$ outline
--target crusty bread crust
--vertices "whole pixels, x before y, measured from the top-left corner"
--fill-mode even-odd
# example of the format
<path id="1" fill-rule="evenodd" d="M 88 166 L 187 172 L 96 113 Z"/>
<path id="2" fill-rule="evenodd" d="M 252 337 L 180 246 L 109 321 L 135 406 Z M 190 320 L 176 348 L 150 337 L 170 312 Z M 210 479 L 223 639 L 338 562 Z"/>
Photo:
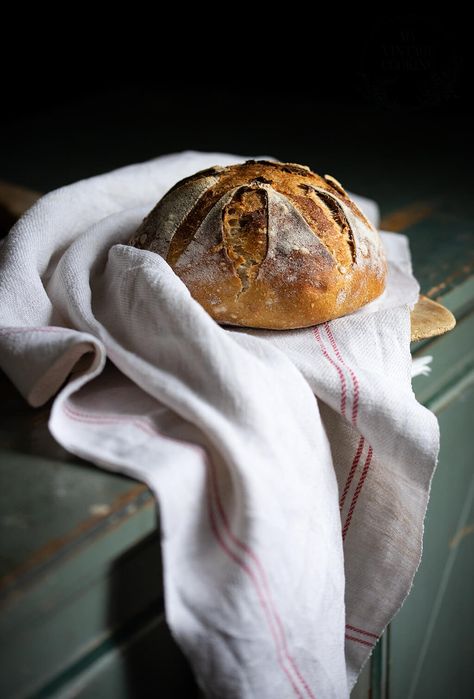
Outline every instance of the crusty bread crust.
<path id="1" fill-rule="evenodd" d="M 379 235 L 336 180 L 328 175 L 321 177 L 303 165 L 262 161 L 249 161 L 240 165 L 210 168 L 178 182 L 156 205 L 129 241 L 130 245 L 156 252 L 165 258 L 196 299 L 216 321 L 222 324 L 272 329 L 292 329 L 314 325 L 352 312 L 379 296 L 385 288 L 387 267 Z"/>

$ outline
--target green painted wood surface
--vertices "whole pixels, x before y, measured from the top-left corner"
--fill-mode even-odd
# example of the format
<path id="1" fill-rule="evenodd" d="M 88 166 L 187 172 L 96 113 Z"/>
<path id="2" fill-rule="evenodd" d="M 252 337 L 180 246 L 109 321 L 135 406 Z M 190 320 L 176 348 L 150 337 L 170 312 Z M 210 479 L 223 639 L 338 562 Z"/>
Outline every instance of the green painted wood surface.
<path id="1" fill-rule="evenodd" d="M 412 384 L 418 400 L 425 405 L 430 405 L 436 396 L 440 395 L 453 383 L 469 372 L 474 366 L 473 338 L 474 334 L 474 316 L 471 314 L 458 321 L 455 330 L 426 343 L 413 355 L 419 357 L 427 355 L 433 357 L 429 378 L 422 376 L 414 377 Z"/>
<path id="2" fill-rule="evenodd" d="M 136 498 L 144 498 L 145 487 L 132 479 L 104 471 L 69 453 L 56 443 L 47 428 L 50 404 L 38 409 L 30 408 L 4 374 L 0 372 L 1 417 L 0 422 L 0 515 L 3 534 L 0 552 L 0 599 L 7 585 L 18 582 L 27 570 L 30 575 L 40 566 L 53 560 L 67 548 L 81 542 L 83 538 L 110 525 L 125 502 L 131 506 Z"/>
<path id="3" fill-rule="evenodd" d="M 18 582 L 20 577 L 31 576 L 33 570 L 50 563 L 56 557 L 64 554 L 64 550 L 78 542 L 97 535 L 105 524 L 103 514 L 109 514 L 120 506 L 134 484 L 115 477 L 104 479 L 100 471 L 87 464 L 78 464 L 45 458 L 22 452 L 0 449 L 0 510 L 3 530 L 10 534 L 2 540 L 0 563 L 0 574 L 3 583 L 0 594 L 5 593 L 9 578 Z M 77 479 L 78 465 L 83 469 L 83 478 Z M 76 534 L 73 543 L 72 533 Z"/>
<path id="4" fill-rule="evenodd" d="M 351 699 L 370 699 L 371 677 L 371 665 L 373 658 L 371 657 L 366 663 L 361 672 L 359 676 L 356 684 L 353 689 L 351 693 Z"/>
<path id="5" fill-rule="evenodd" d="M 440 204 L 438 208 L 434 210 L 428 218 L 404 229 L 404 233 L 409 237 L 413 260 L 414 271 L 421 284 L 422 292 L 433 298 L 439 298 L 471 276 L 474 263 L 474 238 L 472 222 L 472 218 L 463 217 L 449 212 L 449 208 Z"/>
<path id="6" fill-rule="evenodd" d="M 147 699 L 153 696 L 174 699 L 198 699 L 201 695 L 186 661 L 171 637 L 162 614 L 142 619 L 135 628 L 114 643 L 103 644 L 94 654 L 92 659 L 87 658 L 45 689 L 33 699 L 69 699 L 73 697 L 80 699 Z"/>
<path id="7" fill-rule="evenodd" d="M 470 372 L 470 384 L 438 413 L 442 438 L 439 464 L 433 480 L 430 502 L 425 525 L 423 558 L 411 592 L 403 607 L 391 625 L 391 672 L 390 699 L 443 699 L 450 697 L 462 699 L 471 697 L 474 672 L 472 660 L 474 651 L 474 602 L 472 578 L 474 567 L 474 451 L 470 437 L 473 427 L 472 416 L 474 412 L 474 372 Z"/>
<path id="8" fill-rule="evenodd" d="M 15 692 L 21 692 L 19 696 L 29 696 L 54 679 L 58 672 L 64 672 L 107 640 L 113 640 L 122 626 L 146 610 L 149 616 L 160 614 L 163 609 L 160 550 L 158 537 L 154 535 L 143 538 L 145 529 L 149 529 L 149 523 L 125 513 L 114 527 L 81 548 L 70 553 L 68 558 L 41 575 L 29 586 L 25 586 L 15 595 L 10 595 L 9 602 L 0 612 L 0 639 L 2 671 L 0 675 L 0 696 L 15 696 Z M 147 507 L 150 520 L 154 520 L 154 509 L 151 502 Z M 138 539 L 144 539 L 138 544 L 133 543 Z"/>

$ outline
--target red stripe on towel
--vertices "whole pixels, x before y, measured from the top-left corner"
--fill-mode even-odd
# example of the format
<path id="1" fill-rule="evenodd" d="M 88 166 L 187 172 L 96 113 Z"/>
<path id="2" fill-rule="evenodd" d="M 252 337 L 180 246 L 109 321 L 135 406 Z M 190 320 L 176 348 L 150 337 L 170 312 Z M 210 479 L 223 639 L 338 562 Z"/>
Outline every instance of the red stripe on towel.
<path id="1" fill-rule="evenodd" d="M 345 361 L 342 356 L 328 322 L 327 321 L 324 325 L 333 350 L 339 362 L 348 370 L 351 377 L 353 388 L 352 424 L 355 426 L 357 422 L 359 403 L 359 382 L 355 373 L 352 369 Z M 342 534 L 344 540 L 351 522 L 354 510 L 359 496 L 363 486 L 372 460 L 373 450 L 369 444 L 369 449 L 362 473 L 351 503 Z M 340 505 L 341 510 L 356 471 L 364 445 L 364 438 L 361 436 L 341 498 Z"/>
<path id="2" fill-rule="evenodd" d="M 359 633 L 378 639 L 379 637 L 378 635 L 371 632 L 366 631 L 357 627 L 351 626 L 353 625 L 346 624 L 346 628 Z"/>
<path id="3" fill-rule="evenodd" d="M 247 574 L 253 582 L 261 606 L 268 623 L 277 651 L 278 662 L 288 678 L 296 695 L 302 699 L 303 696 L 295 683 L 281 657 L 282 651 L 307 693 L 310 699 L 316 699 L 297 667 L 296 663 L 289 654 L 283 624 L 271 597 L 267 580 L 263 567 L 256 555 L 248 546 L 235 537 L 230 529 L 224 509 L 218 493 L 213 464 L 209 458 L 205 449 L 199 445 L 174 438 L 162 433 L 143 419 L 124 416 L 110 416 L 83 412 L 63 403 L 62 408 L 66 415 L 78 421 L 89 423 L 105 424 L 124 423 L 130 424 L 154 436 L 160 436 L 170 441 L 188 446 L 199 451 L 204 457 L 213 485 L 217 507 L 228 536 L 237 546 L 247 553 L 251 559 L 257 566 L 264 583 L 262 587 L 267 596 L 266 601 L 257 577 L 251 567 L 227 546 L 222 536 L 218 532 L 217 523 L 211 507 L 208 511 L 211 519 L 211 528 L 219 544 L 225 551 Z M 279 633 L 276 633 L 274 622 Z"/>
<path id="4" fill-rule="evenodd" d="M 374 644 L 369 642 L 346 634 L 345 637 L 348 640 L 354 641 L 364 645 L 366 646 L 373 647 Z"/>
<path id="5" fill-rule="evenodd" d="M 277 649 L 277 656 L 279 665 L 288 678 L 294 692 L 299 699 L 303 699 L 303 696 L 294 681 L 283 661 L 281 654 L 281 648 L 274 626 L 271 614 L 266 601 L 263 595 L 253 570 L 228 546 L 219 529 L 212 505 L 212 496 L 214 493 L 214 500 L 218 500 L 216 495 L 215 484 L 207 488 L 208 512 L 212 530 L 216 539 L 221 547 L 231 560 L 241 567 L 254 584 L 261 607 L 264 612 L 272 636 Z"/>
<path id="6" fill-rule="evenodd" d="M 271 604 L 273 604 L 266 574 L 260 561 L 255 553 L 243 542 L 236 538 L 230 528 L 217 488 L 217 482 L 215 482 L 216 492 L 216 498 L 220 515 L 224 524 L 225 529 L 233 543 L 251 558 L 260 574 L 260 580 L 269 600 Z M 274 606 L 273 610 L 282 643 L 285 656 L 289 662 L 295 673 L 311 699 L 315 699 L 314 695 L 297 667 L 295 662 L 289 654 L 283 626 L 281 619 L 275 607 Z M 211 472 L 216 479 L 213 465 L 211 465 Z"/>
<path id="7" fill-rule="evenodd" d="M 344 526 L 342 533 L 342 538 L 344 540 L 351 522 L 354 510 L 359 496 L 365 481 L 371 462 L 373 454 L 372 446 L 369 446 L 368 454 L 356 489 L 354 493 Z"/>
<path id="8" fill-rule="evenodd" d="M 313 329 L 314 334 L 319 345 L 321 349 L 323 355 L 327 360 L 336 370 L 338 374 L 341 387 L 341 395 L 340 410 L 343 417 L 346 417 L 346 410 L 347 390 L 346 381 L 343 372 L 337 364 L 332 358 L 327 351 L 323 343 L 320 332 L 319 327 L 315 326 Z"/>
<path id="9" fill-rule="evenodd" d="M 362 435 L 359 440 L 359 441 L 355 455 L 345 484 L 343 492 L 341 496 L 339 504 L 340 510 L 342 510 L 348 492 L 351 485 L 363 451 L 365 440 Z"/>
<path id="10" fill-rule="evenodd" d="M 348 369 L 353 386 L 353 391 L 352 420 L 352 424 L 356 425 L 358 416 L 359 398 L 359 382 L 357 376 L 350 366 L 348 366 L 342 357 L 328 322 L 327 321 L 324 325 L 327 334 L 336 356 L 342 365 Z"/>

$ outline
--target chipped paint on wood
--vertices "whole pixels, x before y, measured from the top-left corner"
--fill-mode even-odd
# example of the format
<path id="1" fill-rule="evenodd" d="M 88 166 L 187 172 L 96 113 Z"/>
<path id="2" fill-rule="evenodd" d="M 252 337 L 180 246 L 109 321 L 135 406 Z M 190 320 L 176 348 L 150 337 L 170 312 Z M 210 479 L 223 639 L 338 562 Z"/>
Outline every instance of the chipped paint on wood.
<path id="1" fill-rule="evenodd" d="M 97 514 L 88 517 L 63 536 L 51 540 L 18 566 L 12 570 L 0 580 L 0 593 L 4 595 L 7 589 L 19 583 L 21 579 L 31 573 L 35 568 L 39 568 L 54 561 L 57 557 L 70 551 L 72 547 L 80 545 L 89 534 L 96 533 L 98 529 L 108 531 L 115 528 L 125 519 L 134 514 L 139 507 L 148 507 L 155 502 L 153 497 L 145 485 L 141 484 L 132 488 L 124 494 L 115 499 L 110 506 L 110 512 L 106 517 L 98 518 Z M 137 505 L 137 499 L 142 501 Z"/>
<path id="2" fill-rule="evenodd" d="M 435 203 L 430 201 L 419 201 L 408 205 L 386 215 L 381 219 L 380 228 L 389 231 L 400 232 L 417 223 L 428 218 L 436 209 Z"/>
<path id="3" fill-rule="evenodd" d="M 448 547 L 452 549 L 457 547 L 463 539 L 474 532 L 474 522 L 460 529 L 451 540 Z"/>

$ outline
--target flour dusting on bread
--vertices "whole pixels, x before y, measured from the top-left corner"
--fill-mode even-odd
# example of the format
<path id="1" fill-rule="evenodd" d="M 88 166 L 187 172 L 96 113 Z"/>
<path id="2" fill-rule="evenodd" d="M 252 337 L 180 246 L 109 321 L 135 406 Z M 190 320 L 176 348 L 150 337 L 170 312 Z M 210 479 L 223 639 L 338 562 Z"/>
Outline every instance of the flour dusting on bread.
<path id="1" fill-rule="evenodd" d="M 354 311 L 383 293 L 387 271 L 385 257 L 380 237 L 336 179 L 328 175 L 321 177 L 303 165 L 248 160 L 245 164 L 212 168 L 192 176 L 174 186 L 146 218 L 129 242 L 137 247 L 153 251 L 163 256 L 186 285 L 195 299 L 220 323 L 263 328 L 286 329 L 310 326 Z"/>

